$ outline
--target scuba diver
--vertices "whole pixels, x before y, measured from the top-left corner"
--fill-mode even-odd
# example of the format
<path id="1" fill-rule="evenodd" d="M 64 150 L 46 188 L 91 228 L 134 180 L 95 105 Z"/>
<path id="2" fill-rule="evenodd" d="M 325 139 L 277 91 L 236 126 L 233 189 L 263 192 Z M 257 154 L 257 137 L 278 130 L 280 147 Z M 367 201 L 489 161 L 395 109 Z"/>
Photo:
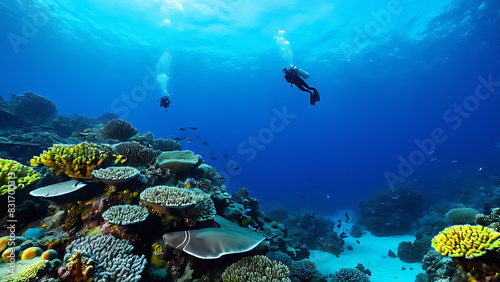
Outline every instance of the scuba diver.
<path id="1" fill-rule="evenodd" d="M 171 102 L 168 96 L 164 96 L 157 101 L 160 103 L 160 107 L 164 108 L 167 112 L 169 110 L 167 109 L 170 105 Z"/>
<path id="2" fill-rule="evenodd" d="M 283 67 L 283 73 L 285 74 L 284 79 L 289 83 L 291 83 L 291 88 L 295 84 L 299 89 L 305 92 L 309 92 L 310 96 L 310 104 L 314 106 L 316 102 L 320 100 L 319 92 L 313 87 L 309 87 L 305 81 L 300 77 L 308 78 L 309 74 L 303 70 L 295 66 L 290 66 L 288 69 Z M 309 91 L 313 89 L 313 92 Z"/>

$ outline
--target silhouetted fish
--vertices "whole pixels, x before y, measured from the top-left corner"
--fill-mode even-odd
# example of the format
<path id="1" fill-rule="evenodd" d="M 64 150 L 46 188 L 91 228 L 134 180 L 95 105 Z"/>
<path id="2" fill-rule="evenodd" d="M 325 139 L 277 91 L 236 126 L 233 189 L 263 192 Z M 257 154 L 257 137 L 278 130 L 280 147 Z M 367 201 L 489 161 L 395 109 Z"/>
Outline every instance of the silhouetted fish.
<path id="1" fill-rule="evenodd" d="M 340 230 L 341 226 L 341 222 L 343 221 L 339 220 L 338 221 L 337 229 L 338 227 Z"/>
<path id="2" fill-rule="evenodd" d="M 222 154 L 220 155 L 226 158 L 227 158 L 229 157 L 225 154 Z"/>
<path id="3" fill-rule="evenodd" d="M 209 157 L 214 160 L 217 160 L 217 158 L 213 156 Z"/>
<path id="4" fill-rule="evenodd" d="M 182 138 L 178 137 L 174 137 L 170 139 L 172 139 L 178 141 L 182 140 Z"/>
<path id="5" fill-rule="evenodd" d="M 299 198 L 306 198 L 304 197 L 306 196 L 303 195 L 299 196 Z"/>
<path id="6" fill-rule="evenodd" d="M 348 223 L 350 219 L 347 212 L 345 214 L 346 218 L 345 222 Z"/>
<path id="7" fill-rule="evenodd" d="M 187 129 L 185 128 L 178 128 L 178 130 L 185 131 Z"/>
<path id="8" fill-rule="evenodd" d="M 195 138 L 200 139 L 202 138 L 198 136 L 194 136 L 196 137 Z"/>
<path id="9" fill-rule="evenodd" d="M 231 167 L 236 170 L 239 170 L 240 168 L 236 166 Z"/>
<path id="10" fill-rule="evenodd" d="M 307 180 L 312 180 L 312 177 L 308 177 Z"/>
<path id="11" fill-rule="evenodd" d="M 189 129 L 196 130 L 198 129 L 195 127 L 191 127 L 190 125 Z"/>
<path id="12" fill-rule="evenodd" d="M 360 241 L 358 240 L 355 241 L 360 245 Z"/>
<path id="13" fill-rule="evenodd" d="M 200 142 L 204 145 L 208 145 L 208 142 L 204 141 Z"/>

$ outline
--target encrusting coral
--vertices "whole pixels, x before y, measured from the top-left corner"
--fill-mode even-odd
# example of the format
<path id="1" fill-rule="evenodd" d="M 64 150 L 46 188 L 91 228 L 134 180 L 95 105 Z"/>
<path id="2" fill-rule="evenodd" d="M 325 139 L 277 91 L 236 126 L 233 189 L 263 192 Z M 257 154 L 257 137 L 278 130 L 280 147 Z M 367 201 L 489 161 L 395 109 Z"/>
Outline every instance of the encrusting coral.
<path id="1" fill-rule="evenodd" d="M 40 175 L 36 171 L 29 167 L 12 160 L 0 159 L 0 195 L 6 194 L 9 190 L 9 181 L 13 181 L 14 185 L 10 185 L 16 189 L 21 189 L 25 187 L 35 183 L 40 179 Z"/>
<path id="2" fill-rule="evenodd" d="M 48 167 L 57 174 L 64 173 L 70 177 L 81 178 L 91 178 L 91 172 L 103 162 L 108 156 L 106 152 L 106 149 L 92 143 L 84 142 L 76 145 L 72 145 L 56 144 L 45 151 L 40 156 L 36 156 L 30 161 L 32 166 L 38 166 L 42 165 Z"/>
<path id="3" fill-rule="evenodd" d="M 439 234 L 432 239 L 432 247 L 442 255 L 446 255 L 455 258 L 460 258 L 464 257 L 468 259 L 476 258 L 485 255 L 487 250 L 493 250 L 500 247 L 500 234 L 491 228 L 481 226 L 460 225 L 452 226 L 445 229 Z"/>
<path id="4" fill-rule="evenodd" d="M 271 260 L 265 256 L 261 255 L 256 255 L 258 256 L 246 257 L 230 266 L 223 272 L 222 277 L 223 281 L 230 282 L 240 282 L 275 281 L 280 281 L 284 282 L 291 281 L 289 277 L 290 273 L 288 267 L 281 262 Z"/>
<path id="5" fill-rule="evenodd" d="M 45 260 L 41 260 L 23 269 L 19 275 L 14 279 L 8 281 L 15 282 L 23 282 L 36 281 L 33 279 L 40 278 L 47 269 L 49 263 Z"/>

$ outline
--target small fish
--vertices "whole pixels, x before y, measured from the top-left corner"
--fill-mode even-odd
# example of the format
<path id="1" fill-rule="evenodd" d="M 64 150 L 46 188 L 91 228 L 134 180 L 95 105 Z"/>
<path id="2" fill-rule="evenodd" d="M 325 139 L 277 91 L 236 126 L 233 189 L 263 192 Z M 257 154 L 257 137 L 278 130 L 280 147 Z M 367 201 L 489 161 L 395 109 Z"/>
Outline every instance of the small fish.
<path id="1" fill-rule="evenodd" d="M 196 130 L 197 130 L 197 127 L 194 127 L 190 126 L 189 129 Z"/>
<path id="2" fill-rule="evenodd" d="M 330 198 L 330 195 L 325 196 L 328 198 Z"/>
<path id="3" fill-rule="evenodd" d="M 339 229 L 341 228 L 341 222 L 343 221 L 339 220 L 338 219 L 338 223 L 336 227 Z"/>
<path id="4" fill-rule="evenodd" d="M 496 180 L 500 179 L 500 176 L 497 174 L 493 174 L 489 176 L 491 177 L 489 178 L 494 179 L 498 179 Z"/>
<path id="5" fill-rule="evenodd" d="M 217 160 L 217 158 L 213 156 L 209 157 L 214 160 Z"/>
<path id="6" fill-rule="evenodd" d="M 185 131 L 187 129 L 185 128 L 178 128 L 178 130 Z"/>
<path id="7" fill-rule="evenodd" d="M 191 138 L 185 137 L 183 138 L 189 142 L 193 141 L 192 140 Z"/>
<path id="8" fill-rule="evenodd" d="M 179 137 L 174 137 L 170 139 L 174 140 L 179 141 L 183 139 Z"/>
<path id="9" fill-rule="evenodd" d="M 208 142 L 204 141 L 200 142 L 204 145 L 208 145 Z"/>
<path id="10" fill-rule="evenodd" d="M 431 158 L 430 161 L 432 162 L 437 160 L 437 158 Z"/>
<path id="11" fill-rule="evenodd" d="M 299 198 L 306 198 L 304 197 L 306 196 L 303 195 L 299 196 Z"/>
<path id="12" fill-rule="evenodd" d="M 458 163 L 458 160 L 452 160 L 451 163 Z"/>
<path id="13" fill-rule="evenodd" d="M 121 155 L 118 155 L 114 154 L 112 155 L 116 158 L 115 163 L 116 164 L 120 163 L 124 163 L 126 160 L 126 158 Z"/>
<path id="14" fill-rule="evenodd" d="M 479 170 L 480 171 L 484 168 L 480 167 Z"/>
<path id="15" fill-rule="evenodd" d="M 308 177 L 307 180 L 312 180 L 312 177 Z"/>
<path id="16" fill-rule="evenodd" d="M 198 136 L 194 136 L 196 137 L 195 138 L 200 139 L 202 138 Z"/>
<path id="17" fill-rule="evenodd" d="M 402 270 L 402 271 L 406 270 L 406 269 L 403 265 Z"/>
<path id="18" fill-rule="evenodd" d="M 356 244 L 357 242 L 360 246 L 360 241 L 358 240 L 356 240 Z"/>
<path id="19" fill-rule="evenodd" d="M 224 154 L 222 154 L 220 155 L 226 158 L 228 158 L 228 155 Z"/>
<path id="20" fill-rule="evenodd" d="M 428 151 L 428 155 L 432 155 L 435 151 L 433 150 L 429 152 Z"/>
<path id="21" fill-rule="evenodd" d="M 344 230 L 339 236 L 341 239 L 348 237 L 346 233 L 345 232 Z"/>
<path id="22" fill-rule="evenodd" d="M 345 214 L 346 219 L 345 222 L 348 223 L 350 219 L 347 212 Z"/>
<path id="23" fill-rule="evenodd" d="M 231 167 L 236 170 L 239 170 L 240 168 L 236 166 Z"/>

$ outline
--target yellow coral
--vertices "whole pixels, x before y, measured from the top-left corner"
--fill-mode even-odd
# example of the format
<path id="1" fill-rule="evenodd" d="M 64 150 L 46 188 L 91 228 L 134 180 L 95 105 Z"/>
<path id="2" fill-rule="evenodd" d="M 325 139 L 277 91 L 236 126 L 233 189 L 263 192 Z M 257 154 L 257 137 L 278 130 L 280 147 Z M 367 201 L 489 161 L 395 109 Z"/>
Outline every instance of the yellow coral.
<path id="1" fill-rule="evenodd" d="M 0 157 L 0 195 L 6 194 L 9 190 L 9 184 L 16 189 L 21 189 L 31 184 L 33 184 L 40 179 L 40 175 L 36 171 L 29 167 L 12 160 L 2 159 Z"/>
<path id="2" fill-rule="evenodd" d="M 108 157 L 104 149 L 97 145 L 92 143 L 83 142 L 77 145 L 71 145 L 57 144 L 45 151 L 39 156 L 35 156 L 30 161 L 32 166 L 36 166 L 43 165 L 48 167 L 57 174 L 64 173 L 70 177 L 81 178 L 91 178 L 91 172 L 103 162 Z"/>
<path id="3" fill-rule="evenodd" d="M 43 260 L 41 260 L 23 269 L 21 273 L 14 279 L 8 281 L 17 282 L 23 282 L 34 281 L 35 278 L 40 277 L 45 272 L 48 265 L 47 261 Z"/>
<path id="4" fill-rule="evenodd" d="M 9 237 L 7 236 L 0 238 L 0 252 L 3 252 L 6 248 L 7 250 L 9 239 Z"/>
<path id="5" fill-rule="evenodd" d="M 81 221 L 83 210 L 85 205 L 80 201 L 78 201 L 78 203 L 74 206 L 69 209 L 67 217 L 65 221 L 65 227 L 67 231 L 71 230 L 79 221 Z"/>
<path id="6" fill-rule="evenodd" d="M 31 259 L 42 254 L 42 250 L 40 248 L 36 247 L 30 247 L 23 251 L 23 252 L 20 259 L 25 260 Z"/>
<path id="7" fill-rule="evenodd" d="M 478 226 L 462 225 L 456 225 L 447 228 L 434 237 L 432 241 L 432 246 L 442 255 L 458 258 L 464 257 L 468 259 L 483 256 L 487 250 L 492 250 L 500 247 L 500 233 L 496 232 L 494 229 L 477 225 Z"/>

